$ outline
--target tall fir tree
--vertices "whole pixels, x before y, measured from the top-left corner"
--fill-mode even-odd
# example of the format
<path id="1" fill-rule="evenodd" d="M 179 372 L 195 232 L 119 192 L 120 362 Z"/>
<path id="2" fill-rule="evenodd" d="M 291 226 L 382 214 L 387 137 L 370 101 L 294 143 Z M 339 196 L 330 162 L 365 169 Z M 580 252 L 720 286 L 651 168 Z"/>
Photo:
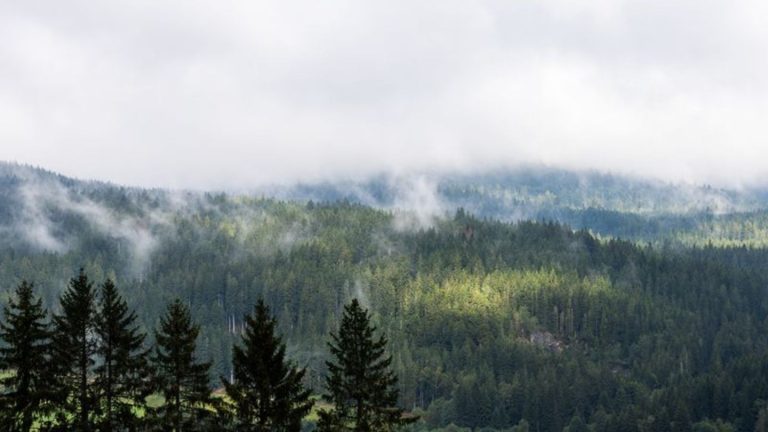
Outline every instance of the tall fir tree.
<path id="1" fill-rule="evenodd" d="M 209 375 L 210 363 L 197 361 L 195 353 L 196 343 L 200 328 L 192 322 L 189 310 L 178 298 L 168 306 L 166 313 L 161 319 L 160 327 L 156 332 L 156 348 L 153 360 L 157 384 L 165 399 L 165 404 L 160 410 L 160 421 L 164 430 L 176 432 L 202 430 L 201 419 L 207 416 L 208 412 L 206 406 L 210 401 Z"/>
<path id="2" fill-rule="evenodd" d="M 5 322 L 0 325 L 0 338 L 3 342 L 0 352 L 0 369 L 5 369 L 12 372 L 0 380 L 0 388 L 3 414 L 0 426 L 4 430 L 29 432 L 36 419 L 46 411 L 46 403 L 51 401 L 50 382 L 50 329 L 47 321 L 48 313 L 43 307 L 41 299 L 35 296 L 33 285 L 23 280 L 15 289 L 15 298 L 11 298 L 3 309 Z"/>
<path id="3" fill-rule="evenodd" d="M 276 335 L 276 321 L 261 298 L 256 304 L 252 315 L 246 317 L 242 346 L 233 346 L 233 384 L 222 379 L 227 394 L 236 407 L 234 416 L 237 430 L 260 432 L 300 432 L 302 418 L 310 412 L 313 403 L 310 399 L 311 392 L 302 385 L 305 369 L 299 369 L 287 360 L 285 354 L 285 345 L 280 337 Z"/>
<path id="4" fill-rule="evenodd" d="M 102 362 L 95 370 L 96 379 L 94 385 L 103 414 L 99 421 L 99 430 L 105 432 L 110 432 L 137 423 L 134 407 L 142 405 L 148 389 L 147 380 L 148 373 L 147 360 L 147 351 L 144 347 L 145 334 L 139 331 L 136 322 L 136 314 L 128 309 L 127 303 L 119 293 L 114 283 L 108 279 L 101 286 L 99 302 L 99 310 L 96 316 L 96 325 L 95 330 L 98 337 L 97 353 Z"/>
<path id="5" fill-rule="evenodd" d="M 338 333 L 331 334 L 332 342 L 328 344 L 335 361 L 327 361 L 328 373 L 326 380 L 327 393 L 322 398 L 334 407 L 330 410 L 320 411 L 319 430 L 326 432 L 351 431 L 360 432 L 392 431 L 416 419 L 404 417 L 402 410 L 397 407 L 398 391 L 396 387 L 397 378 L 390 369 L 392 358 L 386 355 L 387 340 L 383 334 L 374 340 L 376 329 L 370 322 L 370 316 L 367 310 L 362 308 L 357 299 L 346 305 Z"/>
<path id="6" fill-rule="evenodd" d="M 88 432 L 93 429 L 94 405 L 94 396 L 91 380 L 97 347 L 95 330 L 96 296 L 92 283 L 81 267 L 79 275 L 71 279 L 67 289 L 60 298 L 61 313 L 53 317 L 54 327 L 53 343 L 54 351 L 54 364 L 64 401 L 61 408 L 73 418 L 73 428 L 79 431 Z"/>

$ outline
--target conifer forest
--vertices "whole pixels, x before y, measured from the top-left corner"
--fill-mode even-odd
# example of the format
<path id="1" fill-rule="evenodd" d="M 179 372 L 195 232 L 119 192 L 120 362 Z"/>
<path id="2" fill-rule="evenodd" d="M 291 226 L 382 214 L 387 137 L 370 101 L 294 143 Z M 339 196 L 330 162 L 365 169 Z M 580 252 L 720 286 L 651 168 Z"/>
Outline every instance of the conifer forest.
<path id="1" fill-rule="evenodd" d="M 446 180 L 436 190 L 451 211 L 429 217 L 387 204 L 396 187 L 384 180 L 356 187 L 377 200 L 364 202 L 346 186 L 324 185 L 277 191 L 272 198 L 257 194 L 192 193 L 131 188 L 75 180 L 25 166 L 5 165 L 0 181 L 0 279 L 3 307 L 0 350 L 3 430 L 120 431 L 124 430 L 387 431 L 762 431 L 768 424 L 768 251 L 765 247 L 767 221 L 759 193 L 704 189 L 689 191 L 726 207 L 672 208 L 686 203 L 673 187 L 604 176 L 592 177 L 590 189 L 569 192 L 568 172 L 523 173 L 516 177 Z M 575 197 L 577 192 L 594 197 L 564 203 L 558 195 Z M 644 208 L 645 197 L 657 197 L 654 211 Z M 512 207 L 527 218 L 504 219 Z"/>
<path id="2" fill-rule="evenodd" d="M 0 432 L 768 432 L 768 2 L 755 0 L 704 1 L 698 0 L 194 0 L 0 0 Z"/>

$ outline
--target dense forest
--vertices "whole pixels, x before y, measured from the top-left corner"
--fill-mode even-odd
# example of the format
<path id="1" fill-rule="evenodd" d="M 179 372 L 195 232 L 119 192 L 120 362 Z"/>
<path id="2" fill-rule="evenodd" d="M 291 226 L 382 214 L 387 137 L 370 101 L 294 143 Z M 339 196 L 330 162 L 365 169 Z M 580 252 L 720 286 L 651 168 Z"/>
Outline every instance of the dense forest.
<path id="1" fill-rule="evenodd" d="M 308 429 L 320 432 L 396 430 L 419 420 L 398 407 L 397 375 L 391 370 L 392 356 L 387 353 L 387 340 L 371 322 L 371 314 L 355 299 L 345 306 L 338 331 L 331 334 L 330 357 L 322 401 L 323 407 L 313 412 L 316 401 L 304 383 L 305 370 L 286 357 L 286 346 L 276 331 L 276 320 L 262 299 L 258 300 L 251 314 L 245 316 L 240 339 L 232 348 L 233 374 L 219 379 L 220 390 L 213 391 L 210 382 L 211 362 L 201 361 L 196 348 L 200 329 L 184 302 L 178 298 L 168 305 L 154 334 L 154 342 L 148 350 L 145 334 L 136 326 L 136 317 L 110 278 L 97 287 L 81 268 L 60 297 L 59 312 L 50 316 L 35 291 L 34 285 L 23 279 L 4 308 L 0 330 L 0 430 L 11 432 L 111 432 L 115 431 L 150 432 L 300 432 Z"/>
<path id="2" fill-rule="evenodd" d="M 768 218 L 760 192 L 742 193 L 695 189 L 725 205 L 675 209 L 676 195 L 625 180 L 590 177 L 589 195 L 611 197 L 603 202 L 575 204 L 563 201 L 568 190 L 510 183 L 506 189 L 530 197 L 546 194 L 558 205 L 525 207 L 535 213 L 509 218 L 468 205 L 466 210 L 452 208 L 459 198 L 441 203 L 442 212 L 427 214 L 394 205 L 369 205 L 347 197 L 332 201 L 332 193 L 309 196 L 312 188 L 304 187 L 302 200 L 265 198 L 257 194 L 209 194 L 136 189 L 74 180 L 26 167 L 6 166 L 0 180 L 0 285 L 5 303 L 22 279 L 34 281 L 45 306 L 55 312 L 68 280 L 81 265 L 94 280 L 112 279 L 119 285 L 143 333 L 158 326 L 168 304 L 180 297 L 200 326 L 198 357 L 212 361 L 210 384 L 233 373 L 231 347 L 241 336 L 245 317 L 262 297 L 276 316 L 278 333 L 284 335 L 288 357 L 307 370 L 303 384 L 319 395 L 325 388 L 328 334 L 338 329 L 345 304 L 355 297 L 371 312 L 371 319 L 386 336 L 399 391 L 398 404 L 420 417 L 413 430 L 659 431 L 672 430 L 765 430 L 768 424 L 768 250 L 762 248 L 768 235 Z M 476 201 L 480 187 L 437 184 L 437 197 L 455 194 Z M 638 208 L 646 194 L 667 197 Z M 498 201 L 496 191 L 483 198 L 489 209 Z M 563 179 L 552 184 L 573 184 Z"/>

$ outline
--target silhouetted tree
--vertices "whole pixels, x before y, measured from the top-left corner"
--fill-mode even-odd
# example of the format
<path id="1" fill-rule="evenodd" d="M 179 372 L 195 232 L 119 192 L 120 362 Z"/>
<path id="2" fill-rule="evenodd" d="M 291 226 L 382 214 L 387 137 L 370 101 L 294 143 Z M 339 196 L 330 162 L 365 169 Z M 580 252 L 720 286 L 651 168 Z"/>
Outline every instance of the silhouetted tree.
<path id="1" fill-rule="evenodd" d="M 206 404 L 210 402 L 209 374 L 210 362 L 198 362 L 195 355 L 199 326 L 192 322 L 188 308 L 178 298 L 168 306 L 166 313 L 161 319 L 160 327 L 156 332 L 156 348 L 153 360 L 157 384 L 165 399 L 165 403 L 160 412 L 164 430 L 171 430 L 175 432 L 201 430 L 201 424 L 197 422 L 208 414 Z"/>
<path id="2" fill-rule="evenodd" d="M 100 422 L 100 430 L 107 432 L 120 429 L 121 425 L 126 426 L 135 422 L 134 406 L 142 404 L 147 393 L 147 352 L 144 348 L 145 335 L 137 329 L 135 312 L 129 311 L 126 302 L 119 293 L 113 282 L 108 278 L 101 287 L 98 311 L 95 330 L 98 337 L 97 353 L 103 362 L 96 368 L 95 388 L 104 414 Z"/>
<path id="3" fill-rule="evenodd" d="M 97 343 L 94 325 L 96 310 L 95 291 L 84 270 L 80 269 L 78 276 L 70 280 L 68 288 L 60 298 L 61 314 L 54 316 L 55 329 L 53 338 L 54 360 L 52 367 L 56 369 L 65 401 L 62 406 L 63 410 L 72 414 L 77 430 L 87 432 L 92 429 L 92 423 L 94 396 L 89 379 L 91 375 Z"/>
<path id="4" fill-rule="evenodd" d="M 331 334 L 332 342 L 328 344 L 335 361 L 326 362 L 329 374 L 326 378 L 327 393 L 322 398 L 334 406 L 331 411 L 320 411 L 320 420 L 318 426 L 321 431 L 331 431 L 348 430 L 360 432 L 388 431 L 415 420 L 403 418 L 403 411 L 396 406 L 398 391 L 396 387 L 397 378 L 390 369 L 392 358 L 385 353 L 387 339 L 382 335 L 374 341 L 375 327 L 371 325 L 368 311 L 362 308 L 356 298 L 350 304 L 345 306 L 340 328 L 337 334 Z"/>
<path id="5" fill-rule="evenodd" d="M 299 369 L 285 359 L 285 346 L 280 337 L 275 334 L 276 321 L 261 298 L 255 306 L 253 314 L 246 317 L 242 346 L 233 346 L 234 383 L 230 383 L 222 379 L 227 394 L 235 404 L 236 410 L 235 417 L 238 430 L 258 431 L 297 432 L 301 430 L 301 420 L 311 409 L 313 402 L 309 399 L 311 392 L 303 387 L 302 380 L 305 374 L 305 369 Z"/>
<path id="6" fill-rule="evenodd" d="M 3 415 L 0 425 L 5 430 L 26 432 L 30 430 L 37 416 L 45 411 L 45 402 L 51 399 L 50 373 L 50 334 L 47 312 L 42 306 L 41 300 L 35 296 L 33 285 L 24 280 L 15 289 L 15 297 L 10 299 L 3 309 L 5 322 L 0 325 L 0 338 L 3 342 L 0 352 L 0 369 L 6 369 L 11 372 L 0 380 Z"/>

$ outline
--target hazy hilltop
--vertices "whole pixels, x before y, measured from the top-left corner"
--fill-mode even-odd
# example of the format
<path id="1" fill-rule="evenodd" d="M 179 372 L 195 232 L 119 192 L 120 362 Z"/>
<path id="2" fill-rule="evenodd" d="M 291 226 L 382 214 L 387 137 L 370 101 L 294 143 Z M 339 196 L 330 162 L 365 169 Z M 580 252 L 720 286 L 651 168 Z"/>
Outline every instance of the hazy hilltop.
<path id="1" fill-rule="evenodd" d="M 400 378 L 400 405 L 423 416 L 413 430 L 439 430 L 450 425 L 487 430 L 560 430 L 585 424 L 597 431 L 685 429 L 694 425 L 752 430 L 768 412 L 768 337 L 766 333 L 768 270 L 768 212 L 763 191 L 717 189 L 704 186 L 677 185 L 602 174 L 535 169 L 478 175 L 381 176 L 365 181 L 282 186 L 242 193 L 208 192 L 132 188 L 94 181 L 79 181 L 25 165 L 0 164 L 0 285 L 4 301 L 21 278 L 33 281 L 48 307 L 56 311 L 59 294 L 80 266 L 96 281 L 114 278 L 146 331 L 152 331 L 168 302 L 180 297 L 201 325 L 198 355 L 213 362 L 211 382 L 231 374 L 231 345 L 238 340 L 243 317 L 260 297 L 275 311 L 291 359 L 308 368 L 306 384 L 320 394 L 328 356 L 326 342 L 346 301 L 357 297 L 371 312 L 376 325 L 389 336 L 394 370 Z"/>
<path id="2" fill-rule="evenodd" d="M 583 210 L 589 208 L 650 215 L 688 214 L 702 212 L 717 214 L 751 211 L 765 208 L 768 204 L 766 191 L 759 188 L 738 190 L 683 183 L 676 183 L 589 171 L 573 171 L 542 167 L 536 168 L 528 167 L 472 175 L 462 174 L 380 175 L 364 181 L 344 181 L 301 184 L 274 188 L 272 192 L 292 199 L 334 201 L 344 199 L 378 207 L 415 207 L 417 203 L 426 207 L 435 202 L 447 209 L 461 207 L 480 215 L 505 220 L 511 220 L 536 217 L 539 212 L 557 209 Z"/>
<path id="3" fill-rule="evenodd" d="M 145 255 L 155 244 L 155 238 L 180 218 L 215 212 L 229 217 L 241 224 L 258 218 L 253 213 L 254 201 L 266 208 L 280 201 L 303 203 L 349 202 L 395 213 L 395 222 L 404 228 L 419 229 L 433 227 L 438 220 L 451 217 L 459 208 L 477 217 L 509 222 L 524 220 L 558 221 L 576 229 L 586 229 L 598 235 L 650 242 L 670 241 L 691 244 L 708 243 L 762 245 L 768 238 L 765 211 L 768 207 L 768 190 L 759 188 L 729 189 L 680 183 L 676 184 L 589 171 L 577 172 L 543 167 L 491 172 L 483 175 L 447 174 L 380 175 L 357 181 L 345 180 L 270 186 L 242 192 L 214 192 L 133 188 L 96 181 L 75 180 L 40 168 L 0 162 L 0 234 L 12 244 L 57 252 L 68 249 L 85 231 L 101 234 L 134 248 L 137 255 Z"/>
<path id="4" fill-rule="evenodd" d="M 88 356 L 92 323 L 87 300 L 75 309 L 63 294 L 75 274 L 99 284 L 111 279 L 131 310 L 150 350 L 167 305 L 176 305 L 174 314 L 196 341 L 196 357 L 211 363 L 210 374 L 195 374 L 200 401 L 241 369 L 233 357 L 255 304 L 264 304 L 274 315 L 290 361 L 307 370 L 302 382 L 315 397 L 323 393 L 329 358 L 329 333 L 338 330 L 345 305 L 361 304 L 386 343 L 406 419 L 420 419 L 400 432 L 739 432 L 768 430 L 768 75 L 768 2 L 636 1 L 293 1 L 155 2 L 38 0 L 0 2 L 0 304 L 0 324 L 15 322 L 12 297 L 32 299 L 31 283 L 50 314 L 80 310 L 77 331 L 57 318 L 57 354 L 79 346 L 78 398 L 39 412 L 36 421 L 66 423 L 79 408 L 79 430 L 88 430 L 88 412 L 108 426 L 112 403 L 90 402 L 93 384 L 113 383 L 107 350 Z M 0 325 L 0 394 L 0 432 L 19 419 L 30 430 L 36 398 L 48 392 L 24 392 L 25 383 L 57 381 L 31 378 L 8 356 L 14 337 Z M 335 429 L 346 419 L 335 415 L 290 416 L 293 430 Z M 152 429 L 152 414 L 117 396 L 123 414 L 150 413 L 138 422 Z M 35 343 L 16 351 L 41 353 L 27 364 L 60 364 Z M 34 325 L 16 341 L 27 342 L 47 335 Z M 179 412 L 159 402 L 158 411 Z M 395 421 L 400 410 L 382 412 Z"/>

